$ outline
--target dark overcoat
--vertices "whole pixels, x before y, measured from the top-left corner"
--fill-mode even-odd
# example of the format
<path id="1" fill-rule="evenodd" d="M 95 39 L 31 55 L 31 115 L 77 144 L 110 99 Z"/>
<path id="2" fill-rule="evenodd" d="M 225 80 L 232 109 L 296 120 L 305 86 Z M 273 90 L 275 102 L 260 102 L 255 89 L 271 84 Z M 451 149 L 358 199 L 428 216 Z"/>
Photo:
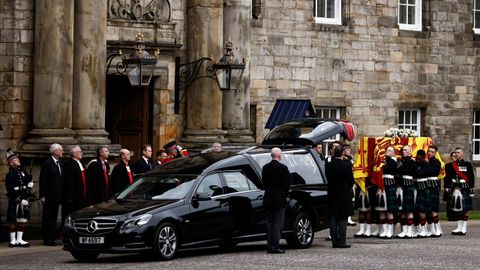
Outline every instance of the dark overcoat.
<path id="1" fill-rule="evenodd" d="M 328 182 L 328 206 L 330 215 L 340 219 L 346 218 L 353 214 L 352 195 L 352 187 L 354 183 L 352 168 L 351 164 L 341 159 L 333 158 L 332 161 L 326 164 L 326 175 Z"/>

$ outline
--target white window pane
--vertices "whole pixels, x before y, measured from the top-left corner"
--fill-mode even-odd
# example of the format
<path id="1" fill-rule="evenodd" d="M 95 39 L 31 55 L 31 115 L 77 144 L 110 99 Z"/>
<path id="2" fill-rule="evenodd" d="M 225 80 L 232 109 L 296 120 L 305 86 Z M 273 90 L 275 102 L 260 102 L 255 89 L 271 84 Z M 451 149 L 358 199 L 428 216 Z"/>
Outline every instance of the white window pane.
<path id="1" fill-rule="evenodd" d="M 335 1 L 333 0 L 327 0 L 327 18 L 334 18 L 335 16 Z"/>
<path id="2" fill-rule="evenodd" d="M 408 0 L 408 4 L 413 5 L 415 5 L 416 0 Z"/>
<path id="3" fill-rule="evenodd" d="M 406 24 L 407 22 L 407 10 L 406 6 L 402 6 L 404 5 L 400 6 L 399 7 L 399 23 L 402 24 Z"/>
<path id="4" fill-rule="evenodd" d="M 318 1 L 317 10 L 317 16 L 320 17 L 325 17 L 326 7 L 326 0 L 320 0 Z"/>

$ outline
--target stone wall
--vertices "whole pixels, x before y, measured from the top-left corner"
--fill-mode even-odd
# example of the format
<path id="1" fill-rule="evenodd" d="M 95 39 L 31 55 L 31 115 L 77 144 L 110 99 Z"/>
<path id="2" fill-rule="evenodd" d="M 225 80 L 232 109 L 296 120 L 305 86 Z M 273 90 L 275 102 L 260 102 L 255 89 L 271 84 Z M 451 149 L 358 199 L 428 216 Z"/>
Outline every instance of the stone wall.
<path id="1" fill-rule="evenodd" d="M 4 177 L 8 169 L 6 163 L 6 155 L 5 150 L 10 147 L 16 151 L 20 139 L 25 137 L 28 131 L 31 121 L 32 99 L 33 67 L 34 21 L 34 7 L 35 1 L 31 0 L 0 0 L 0 123 L 4 129 L 0 133 L 0 198 L 2 206 L 4 205 L 5 193 Z"/>
<path id="2" fill-rule="evenodd" d="M 268 0 L 262 2 L 260 18 L 252 21 L 251 102 L 257 105 L 257 143 L 265 134 L 264 126 L 277 98 L 310 98 L 315 106 L 333 106 L 345 108 L 347 118 L 357 125 L 359 136 L 373 136 L 382 134 L 385 130 L 398 124 L 398 108 L 422 108 L 422 135 L 432 137 L 442 153 L 447 154 L 456 146 L 465 146 L 467 159 L 471 159 L 472 109 L 480 108 L 478 87 L 480 78 L 478 65 L 480 52 L 479 39 L 472 32 L 472 0 L 448 1 L 424 1 L 424 30 L 420 32 L 402 31 L 397 27 L 397 0 L 378 0 L 374 1 L 354 0 L 344 1 L 342 16 L 344 23 L 339 26 L 316 24 L 313 17 L 313 0 L 286 1 Z"/>

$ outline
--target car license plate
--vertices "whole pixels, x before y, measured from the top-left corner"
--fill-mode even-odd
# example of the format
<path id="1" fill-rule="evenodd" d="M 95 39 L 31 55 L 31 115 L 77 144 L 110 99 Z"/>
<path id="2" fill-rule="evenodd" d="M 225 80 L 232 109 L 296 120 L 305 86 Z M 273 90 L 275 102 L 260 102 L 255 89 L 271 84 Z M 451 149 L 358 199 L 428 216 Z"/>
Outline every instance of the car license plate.
<path id="1" fill-rule="evenodd" d="M 82 244 L 104 244 L 104 237 L 80 237 L 79 239 L 79 243 Z"/>

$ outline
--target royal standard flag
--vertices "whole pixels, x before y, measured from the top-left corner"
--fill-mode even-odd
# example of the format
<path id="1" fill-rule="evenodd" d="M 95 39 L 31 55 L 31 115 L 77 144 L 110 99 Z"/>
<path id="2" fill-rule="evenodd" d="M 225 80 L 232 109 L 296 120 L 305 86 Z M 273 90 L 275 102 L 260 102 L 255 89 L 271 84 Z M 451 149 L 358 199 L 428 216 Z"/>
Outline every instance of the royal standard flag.
<path id="1" fill-rule="evenodd" d="M 355 156 L 355 162 L 353 166 L 353 173 L 356 182 L 363 191 L 366 192 L 366 179 L 369 178 L 372 184 L 376 185 L 383 190 L 384 188 L 382 179 L 383 175 L 382 167 L 383 167 L 385 159 L 385 151 L 387 147 L 392 146 L 394 147 L 396 157 L 399 158 L 401 153 L 401 149 L 403 145 L 410 145 L 412 149 L 412 154 L 414 158 L 418 150 L 423 149 L 426 153 L 429 146 L 434 144 L 430 137 L 410 137 L 406 138 L 394 137 L 363 137 L 365 138 L 360 138 L 357 152 Z M 442 180 L 445 176 L 445 165 L 437 150 L 436 157 L 441 162 L 441 169 L 438 177 Z"/>

